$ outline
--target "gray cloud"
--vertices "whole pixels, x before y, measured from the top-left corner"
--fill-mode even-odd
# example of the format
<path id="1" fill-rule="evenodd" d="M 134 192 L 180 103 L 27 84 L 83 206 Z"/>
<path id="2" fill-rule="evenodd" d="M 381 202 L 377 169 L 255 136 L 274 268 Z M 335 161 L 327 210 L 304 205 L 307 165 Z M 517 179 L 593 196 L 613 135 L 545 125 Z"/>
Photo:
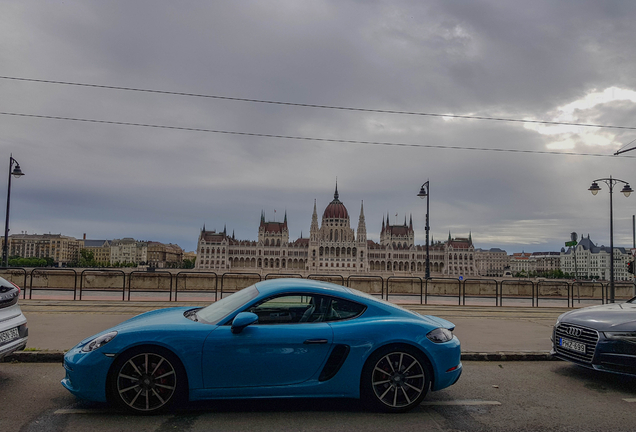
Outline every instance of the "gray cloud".
<path id="1" fill-rule="evenodd" d="M 102 84 L 291 102 L 412 111 L 555 120 L 563 106 L 610 87 L 636 91 L 634 2 L 550 1 L 437 1 L 193 2 L 142 1 L 128 2 L 69 1 L 63 3 L 6 1 L 0 7 L 0 75 Z M 503 247 L 509 251 L 558 250 L 572 231 L 588 234 L 599 243 L 609 244 L 609 197 L 606 189 L 594 198 L 587 190 L 592 180 L 611 175 L 635 183 L 631 159 L 485 152 L 303 141 L 0 116 L 0 158 L 13 154 L 27 175 L 13 183 L 11 232 L 58 232 L 79 237 L 86 231 L 89 238 L 130 237 L 176 243 L 192 251 L 200 228 L 234 231 L 238 238 L 255 239 L 261 210 L 278 219 L 287 211 L 292 238 L 308 234 L 314 198 L 320 213 L 332 198 L 336 178 L 355 227 L 362 199 L 370 238 L 377 239 L 383 218 L 413 216 L 418 241 L 423 241 L 424 205 L 416 196 L 422 182 L 431 180 L 431 227 L 435 239 L 472 232 L 477 247 Z M 545 151 L 563 142 L 574 147 L 556 151 L 610 154 L 636 137 L 633 131 L 585 128 L 547 136 L 521 124 L 303 108 L 0 80 L 0 111 L 15 112 L 267 134 L 396 143 Z M 574 112 L 573 122 L 631 125 L 636 103 L 617 99 Z M 630 246 L 632 214 L 636 212 L 636 200 L 615 195 L 615 243 Z"/>

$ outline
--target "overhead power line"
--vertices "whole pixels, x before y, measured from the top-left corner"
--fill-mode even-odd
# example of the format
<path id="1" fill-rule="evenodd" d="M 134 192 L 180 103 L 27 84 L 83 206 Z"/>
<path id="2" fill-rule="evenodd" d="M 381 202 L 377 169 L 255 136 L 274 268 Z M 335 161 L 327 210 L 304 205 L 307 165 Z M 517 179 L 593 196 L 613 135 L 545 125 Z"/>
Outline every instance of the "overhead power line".
<path id="1" fill-rule="evenodd" d="M 219 130 L 212 129 L 151 124 L 116 121 L 44 115 L 31 114 L 8 112 L 0 112 L 0 115 L 31 118 L 71 121 L 89 123 L 129 126 L 163 129 L 200 132 L 243 136 L 273 138 L 293 140 L 325 142 L 332 143 L 355 144 L 400 147 L 424 148 L 439 149 L 480 151 L 510 153 L 533 154 L 540 154 L 570 156 L 613 157 L 613 155 L 603 154 L 561 152 L 529 150 L 494 148 L 467 147 L 438 145 L 416 144 L 370 141 L 337 139 L 282 135 Z M 625 158 L 636 158 L 636 156 L 632 157 L 628 156 Z"/>
<path id="2" fill-rule="evenodd" d="M 567 122 L 549 121 L 483 116 L 446 114 L 396 110 L 362 108 L 301 103 L 244 98 L 181 92 L 138 88 L 118 86 L 113 86 L 93 84 L 28 78 L 4 76 L 0 76 L 0 79 L 29 82 L 75 86 L 114 90 L 128 91 L 181 96 L 256 103 L 288 106 L 336 110 L 362 112 L 434 117 L 481 120 L 508 122 L 553 125 L 558 125 L 613 129 L 632 130 L 636 130 L 636 127 L 625 126 Z"/>

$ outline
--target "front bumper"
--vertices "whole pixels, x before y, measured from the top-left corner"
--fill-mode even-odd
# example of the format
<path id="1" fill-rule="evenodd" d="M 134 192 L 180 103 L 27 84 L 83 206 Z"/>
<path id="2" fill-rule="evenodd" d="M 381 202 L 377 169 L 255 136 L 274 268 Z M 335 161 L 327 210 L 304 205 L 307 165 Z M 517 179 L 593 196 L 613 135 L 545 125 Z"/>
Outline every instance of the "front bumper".
<path id="1" fill-rule="evenodd" d="M 598 332 L 598 339 L 596 343 L 593 347 L 593 356 L 588 360 L 576 358 L 558 346 L 558 338 L 555 327 L 552 337 L 552 348 L 551 353 L 553 356 L 562 360 L 569 361 L 584 367 L 596 370 L 607 372 L 631 375 L 636 376 L 636 344 L 621 340 L 611 339 L 606 338 L 602 332 Z"/>
<path id="2" fill-rule="evenodd" d="M 99 350 L 86 353 L 81 351 L 81 347 L 75 347 L 64 356 L 64 367 L 67 375 L 62 379 L 61 384 L 74 395 L 82 399 L 98 402 L 107 402 L 106 387 L 107 375 L 114 359 L 105 355 Z"/>

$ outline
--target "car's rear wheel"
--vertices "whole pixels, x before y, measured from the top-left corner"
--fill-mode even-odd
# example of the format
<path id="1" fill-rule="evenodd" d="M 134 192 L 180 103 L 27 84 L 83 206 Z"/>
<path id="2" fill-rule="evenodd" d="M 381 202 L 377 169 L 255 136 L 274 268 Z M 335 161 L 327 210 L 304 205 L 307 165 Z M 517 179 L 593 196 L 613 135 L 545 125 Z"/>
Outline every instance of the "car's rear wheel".
<path id="1" fill-rule="evenodd" d="M 158 347 L 146 347 L 128 351 L 119 356 L 110 375 L 110 390 L 112 402 L 125 410 L 141 414 L 152 414 L 164 411 L 170 407 L 182 396 L 185 385 L 185 374 L 179 361 L 174 354 Z"/>
<path id="2" fill-rule="evenodd" d="M 420 404 L 427 392 L 430 385 L 430 378 L 425 357 L 416 349 L 406 346 L 390 346 L 375 352 L 366 362 L 361 379 L 361 391 L 363 399 L 370 408 L 388 412 L 405 412 Z"/>

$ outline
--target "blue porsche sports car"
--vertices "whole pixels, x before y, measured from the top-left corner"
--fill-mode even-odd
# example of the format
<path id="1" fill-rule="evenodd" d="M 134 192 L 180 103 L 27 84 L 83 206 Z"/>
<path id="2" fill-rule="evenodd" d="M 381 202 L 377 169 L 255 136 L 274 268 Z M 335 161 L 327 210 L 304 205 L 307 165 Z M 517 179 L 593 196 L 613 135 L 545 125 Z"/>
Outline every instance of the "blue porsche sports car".
<path id="1" fill-rule="evenodd" d="M 350 288 L 318 281 L 297 279 L 278 279 L 257 283 L 203 308 L 181 307 L 157 310 L 137 316 L 81 342 L 66 354 L 64 360 L 66 375 L 61 384 L 75 395 L 86 400 L 109 402 L 136 413 L 162 412 L 177 401 L 213 399 L 328 397 L 361 398 L 372 408 L 392 412 L 407 411 L 420 403 L 429 389 L 438 390 L 454 384 L 462 372 L 459 340 L 453 334 L 454 325 L 446 320 L 431 316 L 423 316 Z"/>

